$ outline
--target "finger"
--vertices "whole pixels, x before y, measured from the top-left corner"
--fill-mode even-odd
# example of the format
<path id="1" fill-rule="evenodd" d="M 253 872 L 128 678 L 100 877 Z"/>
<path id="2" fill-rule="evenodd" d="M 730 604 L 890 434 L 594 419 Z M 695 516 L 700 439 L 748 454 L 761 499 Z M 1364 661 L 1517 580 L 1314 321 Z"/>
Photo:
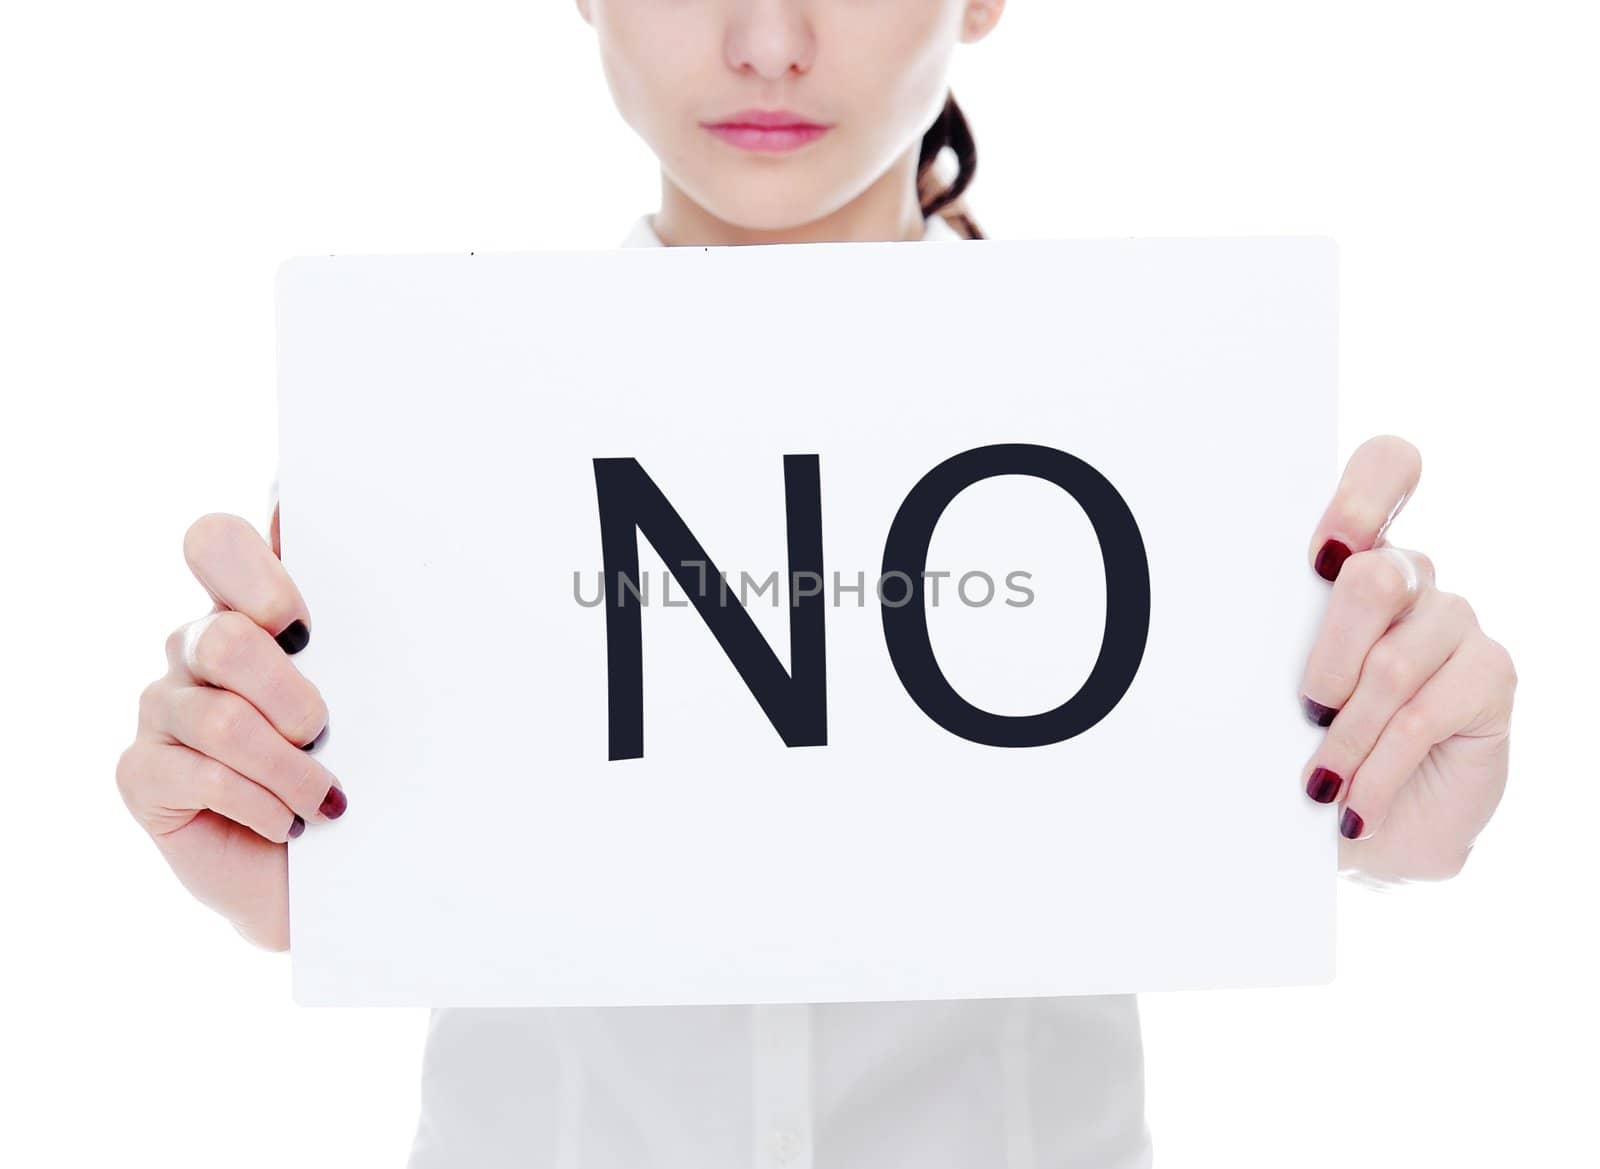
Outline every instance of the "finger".
<path id="1" fill-rule="evenodd" d="M 1350 457 L 1332 500 L 1317 524 L 1310 547 L 1314 570 L 1330 582 L 1337 578 L 1344 563 L 1352 554 L 1374 547 L 1417 487 L 1421 471 L 1420 453 L 1410 442 L 1392 435 L 1380 435 L 1363 442 Z"/>
<path id="2" fill-rule="evenodd" d="M 1367 654 L 1397 619 L 1413 608 L 1418 598 L 1433 587 L 1434 573 L 1431 561 L 1420 553 L 1387 545 L 1354 554 L 1346 563 L 1334 585 L 1324 618 L 1306 665 L 1301 688 L 1302 704 L 1309 719 L 1327 727 L 1354 692 Z"/>
<path id="3" fill-rule="evenodd" d="M 1461 596 L 1434 589 L 1427 593 L 1371 647 L 1362 663 L 1356 689 L 1332 721 L 1302 780 L 1311 799 L 1321 803 L 1333 803 L 1344 792 L 1346 780 L 1367 757 L 1390 719 L 1454 653 L 1475 623 L 1470 607 Z"/>
<path id="4" fill-rule="evenodd" d="M 1488 700 L 1495 675 L 1483 651 L 1488 639 L 1477 637 L 1467 639 L 1407 703 L 1401 706 L 1389 721 L 1371 751 L 1352 776 L 1339 829 L 1350 840 L 1364 839 L 1380 829 L 1401 787 L 1415 775 L 1434 746 L 1469 726 L 1480 714 Z"/>
<path id="5" fill-rule="evenodd" d="M 239 516 L 213 512 L 200 518 L 188 529 L 184 541 L 184 554 L 192 572 L 219 607 L 242 612 L 276 638 L 284 651 L 292 654 L 301 651 L 309 639 L 309 613 L 299 590 L 276 555 L 254 527 Z"/>
<path id="6" fill-rule="evenodd" d="M 133 816 L 154 836 L 165 835 L 187 825 L 199 811 L 208 809 L 280 844 L 303 833 L 306 821 L 269 791 L 216 760 L 180 744 L 140 740 L 125 751 L 116 768 L 119 789 Z"/>
<path id="7" fill-rule="evenodd" d="M 153 730 L 221 762 L 269 790 L 307 821 L 335 819 L 344 812 L 348 800 L 332 774 L 313 757 L 288 743 L 249 702 L 229 690 L 182 685 L 172 688 L 163 701 L 155 703 L 149 721 Z"/>
<path id="8" fill-rule="evenodd" d="M 318 690 L 294 665 L 271 636 L 245 614 L 230 610 L 220 610 L 183 625 L 169 636 L 166 647 L 169 664 L 177 678 L 232 691 L 250 702 L 288 742 L 309 750 L 321 744 L 328 724 L 328 710 Z"/>

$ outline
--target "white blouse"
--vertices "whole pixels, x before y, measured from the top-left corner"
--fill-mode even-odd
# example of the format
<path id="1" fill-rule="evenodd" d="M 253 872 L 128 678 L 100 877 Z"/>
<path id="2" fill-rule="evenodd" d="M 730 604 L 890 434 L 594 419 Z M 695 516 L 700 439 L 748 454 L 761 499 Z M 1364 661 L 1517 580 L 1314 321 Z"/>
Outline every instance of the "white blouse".
<path id="1" fill-rule="evenodd" d="M 766 1005 L 434 1010 L 424 1056 L 420 1117 L 409 1169 L 1071 1169 L 1148 1169 L 1152 1153 L 1143 1109 L 1143 1059 L 1136 999 L 1124 996 Z M 662 246 L 646 214 L 628 231 L 622 246 Z M 938 215 L 926 220 L 924 241 L 963 238 Z"/>

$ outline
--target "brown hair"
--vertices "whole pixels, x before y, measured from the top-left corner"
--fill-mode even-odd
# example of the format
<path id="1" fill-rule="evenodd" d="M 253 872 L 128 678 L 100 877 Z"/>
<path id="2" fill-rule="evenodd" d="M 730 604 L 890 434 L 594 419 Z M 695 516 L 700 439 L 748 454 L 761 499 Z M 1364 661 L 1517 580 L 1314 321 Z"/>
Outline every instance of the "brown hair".
<path id="1" fill-rule="evenodd" d="M 959 234 L 968 239 L 986 238 L 965 206 L 962 196 L 972 180 L 977 162 L 975 143 L 964 115 L 950 92 L 939 116 L 925 134 L 921 146 L 917 176 L 918 195 L 924 217 L 937 213 Z M 957 173 L 948 186 L 939 189 L 934 171 L 936 161 L 947 146 L 953 152 L 958 166 Z"/>

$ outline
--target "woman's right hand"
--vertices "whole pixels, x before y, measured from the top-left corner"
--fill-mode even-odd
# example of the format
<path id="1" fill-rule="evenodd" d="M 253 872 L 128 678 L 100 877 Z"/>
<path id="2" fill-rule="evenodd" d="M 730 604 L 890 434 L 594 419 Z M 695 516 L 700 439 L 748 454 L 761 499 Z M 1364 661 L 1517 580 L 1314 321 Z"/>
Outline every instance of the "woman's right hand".
<path id="1" fill-rule="evenodd" d="M 124 800 L 188 890 L 258 945 L 277 950 L 288 949 L 287 841 L 315 823 L 339 817 L 347 802 L 334 777 L 311 755 L 328 728 L 328 712 L 320 694 L 288 658 L 309 641 L 309 612 L 279 558 L 277 509 L 273 509 L 270 547 L 252 525 L 238 516 L 216 513 L 201 517 L 188 529 L 183 546 L 190 570 L 215 601 L 214 611 L 173 631 L 166 640 L 167 672 L 141 692 L 136 740 L 119 756 L 115 777 Z"/>

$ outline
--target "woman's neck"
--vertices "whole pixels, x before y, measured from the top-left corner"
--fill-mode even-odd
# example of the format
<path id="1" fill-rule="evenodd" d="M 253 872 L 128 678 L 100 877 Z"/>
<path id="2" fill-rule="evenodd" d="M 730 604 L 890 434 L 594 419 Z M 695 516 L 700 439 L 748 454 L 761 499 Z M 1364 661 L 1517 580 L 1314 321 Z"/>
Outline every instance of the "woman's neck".
<path id="1" fill-rule="evenodd" d="M 795 227 L 773 230 L 750 229 L 724 222 L 693 200 L 662 171 L 661 207 L 651 218 L 656 235 L 667 246 L 686 245 L 700 246 L 845 241 L 922 240 L 924 223 L 916 187 L 917 151 L 914 147 L 852 201 L 820 218 Z"/>

